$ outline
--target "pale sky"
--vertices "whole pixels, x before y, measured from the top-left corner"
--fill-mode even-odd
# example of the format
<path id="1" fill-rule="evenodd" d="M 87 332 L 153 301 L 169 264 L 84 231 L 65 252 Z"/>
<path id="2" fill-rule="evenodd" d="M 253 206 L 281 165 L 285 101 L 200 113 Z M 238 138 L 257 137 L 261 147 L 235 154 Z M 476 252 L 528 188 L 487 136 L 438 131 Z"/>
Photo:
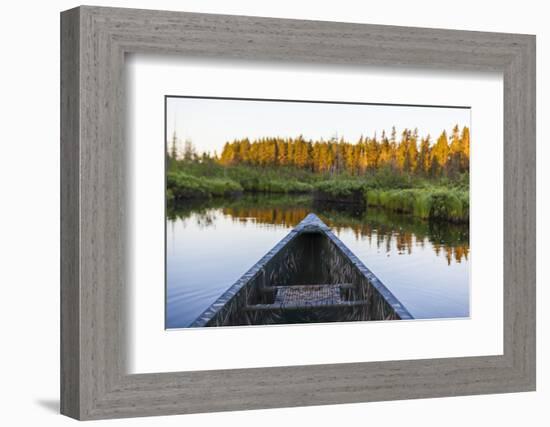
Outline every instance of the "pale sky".
<path id="1" fill-rule="evenodd" d="M 327 140 L 333 136 L 342 137 L 349 142 L 355 143 L 362 135 L 371 137 L 376 133 L 379 137 L 384 129 L 390 135 L 392 125 L 396 127 L 398 138 L 404 128 L 412 129 L 417 128 L 421 137 L 431 134 L 433 141 L 444 129 L 449 134 L 454 125 L 470 126 L 470 108 L 379 105 L 360 104 L 362 105 L 317 103 L 263 101 L 168 97 L 166 107 L 167 137 L 170 142 L 175 128 L 180 145 L 187 139 L 191 140 L 198 153 L 216 151 L 220 154 L 225 142 L 247 137 L 251 140 L 263 137 L 295 137 L 301 134 L 307 140 Z"/>

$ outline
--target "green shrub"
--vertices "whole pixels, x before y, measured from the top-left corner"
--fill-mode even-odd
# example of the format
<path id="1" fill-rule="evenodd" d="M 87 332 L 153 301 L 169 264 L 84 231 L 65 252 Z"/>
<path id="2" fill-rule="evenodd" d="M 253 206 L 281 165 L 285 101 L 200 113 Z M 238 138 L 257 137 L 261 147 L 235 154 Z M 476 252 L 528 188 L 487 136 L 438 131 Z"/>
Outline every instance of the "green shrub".
<path id="1" fill-rule="evenodd" d="M 432 195 L 430 191 L 423 191 L 419 190 L 415 192 L 413 211 L 414 215 L 420 218 L 424 219 L 428 219 L 430 216 L 430 212 L 432 200 Z"/>
<path id="2" fill-rule="evenodd" d="M 199 198 L 209 198 L 215 196 L 225 196 L 242 192 L 242 188 L 240 184 L 230 179 L 221 178 L 197 177 L 181 172 L 168 172 L 167 177 L 167 198 L 172 196 L 172 200 Z"/>
<path id="3" fill-rule="evenodd" d="M 393 170 L 389 167 L 385 167 L 375 172 L 369 179 L 369 185 L 375 188 L 390 189 L 398 189 L 411 188 L 413 185 L 413 181 L 411 177 L 398 173 Z"/>
<path id="4" fill-rule="evenodd" d="M 364 192 L 365 188 L 365 184 L 358 180 L 351 180 L 336 179 L 332 180 L 327 180 L 316 183 L 314 187 L 315 190 L 329 195 L 333 197 L 337 197 L 339 198 L 351 196 L 358 192 Z"/>
<path id="5" fill-rule="evenodd" d="M 382 206 L 381 199 L 381 195 L 382 191 L 380 190 L 373 189 L 369 189 L 364 192 L 364 196 L 366 200 L 367 206 Z"/>
<path id="6" fill-rule="evenodd" d="M 393 211 L 412 214 L 423 219 L 442 220 L 457 222 L 469 221 L 469 195 L 468 191 L 455 189 L 437 188 L 427 188 L 422 188 L 395 190 L 387 190 L 367 189 L 365 192 L 366 201 L 368 206 L 379 206 Z"/>
<path id="7" fill-rule="evenodd" d="M 457 221 L 455 222 L 469 220 L 469 203 L 467 203 L 467 198 L 460 194 L 461 192 L 455 190 L 446 192 L 440 191 L 431 195 L 430 219 Z"/>
<path id="8" fill-rule="evenodd" d="M 288 193 L 303 193 L 310 192 L 313 188 L 311 184 L 294 180 L 277 180 L 255 177 L 241 180 L 240 182 L 244 190 L 252 192 L 273 193 L 279 193 L 283 194 Z"/>

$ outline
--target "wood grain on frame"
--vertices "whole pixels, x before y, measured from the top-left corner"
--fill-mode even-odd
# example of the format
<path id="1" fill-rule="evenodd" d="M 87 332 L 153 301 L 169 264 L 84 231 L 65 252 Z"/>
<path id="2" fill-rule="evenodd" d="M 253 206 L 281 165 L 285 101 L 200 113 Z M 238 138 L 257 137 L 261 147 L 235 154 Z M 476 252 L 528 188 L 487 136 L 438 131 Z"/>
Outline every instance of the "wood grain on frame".
<path id="1" fill-rule="evenodd" d="M 298 406 L 535 390 L 535 36 L 477 32 L 157 11 L 90 7 L 83 6 L 61 14 L 61 356 L 61 413 L 79 419 L 94 419 Z M 125 303 L 127 274 L 126 175 L 124 54 L 128 53 L 176 54 L 191 57 L 274 61 L 285 61 L 295 64 L 330 64 L 354 67 L 365 65 L 499 71 L 504 75 L 504 355 L 492 356 L 246 369 L 127 375 L 125 367 Z"/>

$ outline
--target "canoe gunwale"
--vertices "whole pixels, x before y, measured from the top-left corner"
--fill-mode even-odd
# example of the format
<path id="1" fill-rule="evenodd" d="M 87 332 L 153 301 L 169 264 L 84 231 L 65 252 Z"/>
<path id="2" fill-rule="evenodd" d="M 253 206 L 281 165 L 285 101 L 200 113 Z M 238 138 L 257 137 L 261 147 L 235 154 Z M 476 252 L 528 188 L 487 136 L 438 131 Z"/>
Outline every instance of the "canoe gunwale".
<path id="1" fill-rule="evenodd" d="M 230 301 L 244 288 L 260 275 L 267 264 L 286 246 L 297 237 L 302 234 L 311 233 L 322 233 L 349 259 L 352 264 L 369 282 L 385 301 L 389 304 L 396 314 L 401 320 L 410 320 L 414 318 L 403 305 L 369 268 L 367 268 L 359 258 L 331 231 L 329 227 L 314 214 L 310 213 L 280 241 L 246 272 L 195 320 L 189 327 L 202 327 L 207 326 Z"/>
<path id="2" fill-rule="evenodd" d="M 250 283 L 260 274 L 267 263 L 283 248 L 300 234 L 296 227 L 292 230 L 268 252 L 244 274 L 226 291 L 211 305 L 189 326 L 192 327 L 205 327 L 218 313 L 239 291 Z"/>

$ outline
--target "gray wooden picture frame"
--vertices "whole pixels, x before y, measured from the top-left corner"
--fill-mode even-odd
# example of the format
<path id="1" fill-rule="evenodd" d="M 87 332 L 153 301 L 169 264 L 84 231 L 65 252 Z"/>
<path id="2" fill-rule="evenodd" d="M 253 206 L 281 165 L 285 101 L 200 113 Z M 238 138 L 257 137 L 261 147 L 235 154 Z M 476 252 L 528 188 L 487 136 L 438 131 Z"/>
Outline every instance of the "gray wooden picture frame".
<path id="1" fill-rule="evenodd" d="M 93 419 L 300 406 L 535 390 L 535 36 L 524 35 L 325 22 L 82 6 L 61 13 L 61 413 L 79 419 Z M 125 283 L 127 275 L 125 209 L 125 100 L 124 69 L 125 54 L 133 52 L 211 58 L 259 59 L 266 61 L 288 61 L 298 64 L 379 65 L 461 70 L 486 70 L 502 72 L 504 81 L 504 318 L 503 355 L 436 359 L 128 375 L 125 369 Z"/>

